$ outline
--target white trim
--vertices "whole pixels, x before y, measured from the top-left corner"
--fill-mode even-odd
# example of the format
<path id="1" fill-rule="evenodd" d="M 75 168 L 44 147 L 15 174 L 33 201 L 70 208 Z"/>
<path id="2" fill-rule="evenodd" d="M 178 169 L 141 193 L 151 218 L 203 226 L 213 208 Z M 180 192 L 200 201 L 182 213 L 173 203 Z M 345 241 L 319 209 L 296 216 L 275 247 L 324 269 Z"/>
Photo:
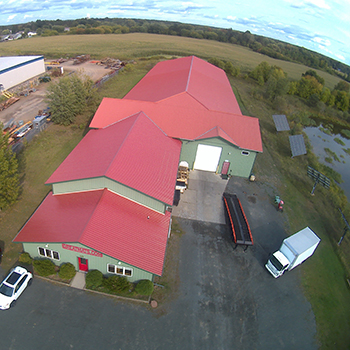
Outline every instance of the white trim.
<path id="1" fill-rule="evenodd" d="M 127 267 L 122 266 L 113 264 L 107 263 L 107 273 L 112 273 L 120 276 L 131 277 L 133 276 L 133 268 Z M 125 273 L 126 270 L 130 270 L 131 272 L 131 274 L 129 275 Z M 114 267 L 114 272 L 111 272 L 109 269 L 109 267 Z M 117 269 L 122 270 L 122 272 L 117 272 Z"/>
<path id="2" fill-rule="evenodd" d="M 55 251 L 45 247 L 37 247 L 39 255 L 43 257 L 45 257 L 53 260 L 60 261 L 60 256 L 59 252 Z M 44 255 L 40 253 L 40 249 L 43 249 L 45 253 Z M 58 257 L 58 259 L 54 257 L 54 253 L 57 253 Z M 47 251 L 51 252 L 49 256 Z"/>
<path id="3" fill-rule="evenodd" d="M 249 156 L 250 154 L 250 152 L 245 150 L 243 150 L 242 152 L 241 150 L 241 155 L 245 156 Z"/>

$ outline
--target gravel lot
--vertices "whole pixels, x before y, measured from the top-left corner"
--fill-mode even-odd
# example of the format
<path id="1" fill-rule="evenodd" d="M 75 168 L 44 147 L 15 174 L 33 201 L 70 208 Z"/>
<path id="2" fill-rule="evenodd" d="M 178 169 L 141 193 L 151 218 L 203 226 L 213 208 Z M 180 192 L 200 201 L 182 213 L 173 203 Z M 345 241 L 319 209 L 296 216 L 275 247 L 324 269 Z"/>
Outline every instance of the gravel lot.
<path id="1" fill-rule="evenodd" d="M 48 83 L 43 83 L 36 87 L 36 91 L 31 93 L 27 96 L 21 96 L 19 101 L 8 108 L 0 112 L 0 121 L 4 124 L 12 119 L 16 122 L 21 120 L 25 122 L 33 120 L 38 113 L 38 111 L 46 108 L 47 104 L 44 99 Z M 79 65 L 73 65 L 73 60 L 62 63 L 65 72 L 79 71 L 80 70 L 87 74 L 95 82 L 99 80 L 104 76 L 110 72 L 103 66 L 96 65 L 95 63 L 86 62 Z"/>

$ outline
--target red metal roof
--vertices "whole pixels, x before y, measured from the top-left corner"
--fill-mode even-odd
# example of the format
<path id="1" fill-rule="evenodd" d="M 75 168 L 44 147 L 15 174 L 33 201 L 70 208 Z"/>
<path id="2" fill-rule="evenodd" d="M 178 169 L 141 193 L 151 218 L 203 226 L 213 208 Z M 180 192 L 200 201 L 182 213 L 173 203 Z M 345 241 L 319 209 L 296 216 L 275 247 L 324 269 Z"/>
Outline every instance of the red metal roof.
<path id="1" fill-rule="evenodd" d="M 170 220 L 170 213 L 161 214 L 122 197 L 104 188 L 104 190 L 55 195 L 50 192 L 45 199 L 15 238 L 13 242 L 64 243 L 80 243 L 92 249 L 134 266 L 158 275 L 162 274 L 166 246 Z"/>
<path id="2" fill-rule="evenodd" d="M 130 187 L 168 204 L 172 205 L 178 165 L 181 149 L 181 142 L 166 136 L 163 131 L 143 113 L 139 112 L 102 129 L 96 130 L 91 130 L 75 148 L 45 183 L 49 184 L 80 179 L 93 178 L 104 176 Z"/>
<path id="3" fill-rule="evenodd" d="M 140 111 L 144 112 L 170 137 L 185 140 L 196 140 L 214 128 L 221 129 L 219 136 L 232 143 L 240 148 L 259 152 L 263 152 L 259 122 L 257 118 L 243 116 L 226 75 L 224 71 L 196 57 L 192 56 L 178 59 L 160 62 L 121 100 L 105 98 L 100 105 L 90 125 L 91 128 L 102 128 L 106 126 Z"/>
<path id="4" fill-rule="evenodd" d="M 125 97 L 127 99 L 155 102 L 170 98 L 182 93 L 186 93 L 210 110 L 238 114 L 242 114 L 230 84 L 224 71 L 209 63 L 194 56 L 159 62 Z"/>
<path id="5" fill-rule="evenodd" d="M 141 110 L 150 117 L 168 136 L 179 139 L 188 140 L 195 140 L 214 128 L 219 127 L 222 132 L 222 136 L 227 135 L 226 140 L 236 145 L 240 148 L 259 152 L 263 152 L 259 121 L 257 118 L 240 115 L 236 114 L 213 111 L 209 110 L 199 103 L 188 96 L 181 94 L 173 98 L 158 102 L 138 101 L 123 99 L 104 98 L 101 103 L 90 125 L 91 128 L 102 128 L 116 121 L 121 120 Z"/>

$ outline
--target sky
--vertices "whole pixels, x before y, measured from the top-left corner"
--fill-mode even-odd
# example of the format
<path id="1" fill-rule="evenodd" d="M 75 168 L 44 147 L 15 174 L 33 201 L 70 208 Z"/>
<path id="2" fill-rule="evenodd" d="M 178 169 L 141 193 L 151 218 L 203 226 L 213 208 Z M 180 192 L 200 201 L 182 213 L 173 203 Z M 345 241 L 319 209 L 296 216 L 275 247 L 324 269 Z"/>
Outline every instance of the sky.
<path id="1" fill-rule="evenodd" d="M 119 1 L 105 0 L 94 1 L 90 0 L 0 0 L 0 25 L 25 23 L 30 21 L 64 19 L 119 17 L 126 18 L 154 19 L 212 26 L 222 28 L 230 28 L 244 32 L 248 30 L 252 33 L 284 41 L 307 48 L 333 58 L 350 66 L 350 0 L 196 0 L 190 1 L 168 0 L 123 0 Z"/>

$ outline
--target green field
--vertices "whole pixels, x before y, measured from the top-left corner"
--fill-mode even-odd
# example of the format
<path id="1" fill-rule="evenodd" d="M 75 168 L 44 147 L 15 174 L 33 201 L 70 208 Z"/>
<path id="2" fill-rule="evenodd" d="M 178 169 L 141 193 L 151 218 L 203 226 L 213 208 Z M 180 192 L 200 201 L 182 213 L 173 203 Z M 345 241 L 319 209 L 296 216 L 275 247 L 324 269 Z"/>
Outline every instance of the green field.
<path id="1" fill-rule="evenodd" d="M 264 154 L 258 155 L 254 170 L 257 180 L 277 192 L 285 201 L 285 214 L 288 218 L 288 230 L 292 233 L 310 224 L 322 239 L 322 243 L 308 264 L 300 267 L 305 294 L 312 306 L 317 321 L 317 336 L 322 349 L 348 349 L 350 342 L 350 291 L 346 280 L 350 274 L 350 261 L 348 253 L 350 248 L 350 237 L 346 236 L 340 248 L 336 244 L 343 231 L 343 225 L 336 210 L 329 202 L 329 192 L 317 186 L 316 196 L 310 196 L 312 182 L 305 174 L 306 166 L 313 156 L 310 152 L 305 156 L 291 158 L 287 133 L 276 133 L 271 114 L 277 114 L 271 103 L 253 97 L 253 91 L 259 93 L 257 85 L 248 79 L 239 78 L 230 78 L 231 84 L 244 114 L 259 117 L 264 149 Z M 110 57 L 135 60 L 137 64 L 130 65 L 131 69 L 122 73 L 106 82 L 98 92 L 98 101 L 105 97 L 123 97 L 156 62 L 158 58 L 139 59 L 143 56 L 168 55 L 195 55 L 206 58 L 213 57 L 230 60 L 243 70 L 252 68 L 263 60 L 280 66 L 292 77 L 299 78 L 301 73 L 307 71 L 307 67 L 268 58 L 241 47 L 217 42 L 177 37 L 146 34 L 129 34 L 125 35 L 63 36 L 44 38 L 34 38 L 0 44 L 1 55 L 42 54 L 49 58 L 72 56 L 76 54 L 89 54 L 94 58 Z M 15 262 L 21 247 L 10 242 L 41 201 L 49 189 L 44 183 L 51 174 L 84 135 L 84 129 L 92 115 L 91 111 L 79 118 L 74 125 L 67 127 L 52 126 L 28 145 L 20 157 L 23 189 L 20 200 L 12 207 L 5 212 L 0 213 L 0 225 L 1 239 L 5 241 L 6 253 L 3 263 L 4 268 L 9 268 Z M 284 111 L 288 115 L 298 109 L 304 108 L 302 104 L 291 103 L 288 99 Z M 326 80 L 331 87 L 338 79 L 325 73 L 320 73 Z"/>
<path id="2" fill-rule="evenodd" d="M 252 51 L 249 49 L 241 46 L 209 40 L 202 40 L 184 37 L 137 33 L 129 34 L 87 35 L 74 36 L 72 35 L 66 35 L 46 37 L 34 37 L 22 40 L 0 43 L 0 56 L 19 55 L 44 55 L 45 58 L 50 58 L 71 57 L 83 54 L 90 54 L 93 59 L 101 59 L 105 57 L 111 57 L 126 60 L 130 60 L 153 55 L 164 54 L 179 56 L 194 55 L 206 59 L 213 57 L 231 61 L 235 66 L 240 66 L 242 71 L 250 70 L 263 61 L 267 61 L 271 65 L 275 65 L 279 66 L 286 72 L 291 79 L 296 80 L 301 78 L 301 74 L 308 70 L 305 66 L 285 61 L 277 60 Z M 327 87 L 332 88 L 337 84 L 340 79 L 327 73 L 320 71 L 316 72 L 325 79 Z"/>

